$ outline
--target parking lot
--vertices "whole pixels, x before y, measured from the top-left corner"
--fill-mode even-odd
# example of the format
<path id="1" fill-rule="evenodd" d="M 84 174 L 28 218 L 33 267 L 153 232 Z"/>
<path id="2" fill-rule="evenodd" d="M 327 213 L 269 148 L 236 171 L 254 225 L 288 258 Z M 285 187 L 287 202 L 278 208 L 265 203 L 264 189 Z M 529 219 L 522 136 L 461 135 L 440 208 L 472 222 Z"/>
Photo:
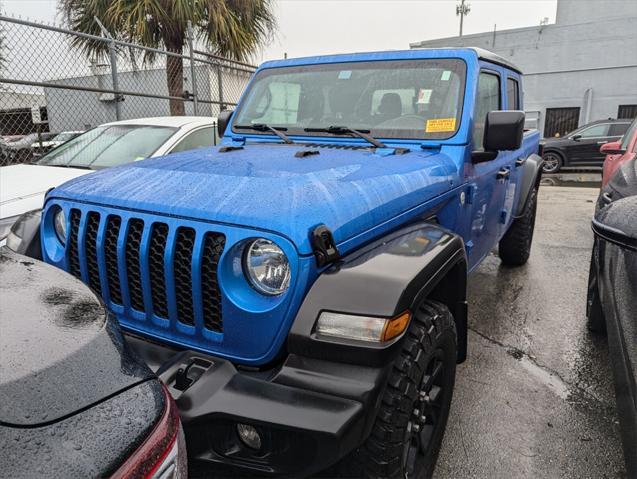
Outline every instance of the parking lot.
<path id="1" fill-rule="evenodd" d="M 0 479 L 108 478 L 217 479 L 225 478 L 496 479 L 637 479 L 637 9 L 637 0 L 430 0 L 346 0 L 154 1 L 0 0 Z"/>
<path id="2" fill-rule="evenodd" d="M 598 188 L 545 186 L 540 189 L 534 245 L 528 265 L 518 269 L 504 268 L 493 253 L 471 276 L 469 289 L 470 313 L 469 353 L 468 361 L 459 367 L 450 418 L 435 475 L 438 479 L 459 477 L 625 477 L 606 339 L 592 336 L 585 327 L 585 304 L 588 269 L 592 240 L 590 223 Z M 569 174 L 559 180 L 568 183 L 590 180 L 591 175 Z"/>

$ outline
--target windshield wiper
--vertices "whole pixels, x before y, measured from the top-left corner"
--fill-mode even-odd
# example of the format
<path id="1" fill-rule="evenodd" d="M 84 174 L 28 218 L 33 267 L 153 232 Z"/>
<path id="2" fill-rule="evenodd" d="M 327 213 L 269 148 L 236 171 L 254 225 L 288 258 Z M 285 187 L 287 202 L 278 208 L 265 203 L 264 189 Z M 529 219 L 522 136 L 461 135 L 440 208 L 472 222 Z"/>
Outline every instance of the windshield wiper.
<path id="1" fill-rule="evenodd" d="M 80 169 L 91 170 L 93 169 L 88 166 L 79 165 L 67 164 L 69 163 L 63 164 L 47 164 L 41 163 L 37 162 L 39 163 L 33 163 L 35 164 L 43 166 L 57 167 L 64 168 L 71 168 Z"/>
<path id="2" fill-rule="evenodd" d="M 350 128 L 346 126 L 330 126 L 326 128 L 304 128 L 304 132 L 324 132 L 337 135 L 345 135 L 347 134 L 361 138 L 367 141 L 373 145 L 378 148 L 386 148 L 385 144 L 369 135 L 369 130 L 358 130 Z"/>
<path id="3" fill-rule="evenodd" d="M 262 132 L 272 132 L 281 139 L 285 144 L 291 144 L 295 143 L 282 131 L 287 131 L 287 128 L 279 127 L 273 127 L 269 125 L 261 123 L 256 124 L 248 125 L 234 125 L 234 128 L 239 129 L 249 129 Z"/>

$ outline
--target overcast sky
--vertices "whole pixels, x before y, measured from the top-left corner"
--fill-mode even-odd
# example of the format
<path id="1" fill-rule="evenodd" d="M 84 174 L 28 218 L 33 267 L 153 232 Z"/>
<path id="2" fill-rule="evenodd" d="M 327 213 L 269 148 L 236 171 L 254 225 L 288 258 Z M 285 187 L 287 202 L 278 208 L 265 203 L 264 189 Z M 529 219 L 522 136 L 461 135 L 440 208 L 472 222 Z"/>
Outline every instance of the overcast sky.
<path id="1" fill-rule="evenodd" d="M 455 13 L 457 0 L 275 0 L 275 12 L 278 22 L 276 38 L 254 59 L 257 61 L 280 58 L 286 53 L 291 57 L 331 53 L 393 49 L 409 49 L 409 43 L 458 35 L 459 20 Z M 492 31 L 496 24 L 498 30 L 518 27 L 538 25 L 545 16 L 552 24 L 555 20 L 557 0 L 467 0 L 472 8 L 464 23 L 464 34 Z M 56 20 L 57 0 L 2 0 L 4 13 L 40 21 L 52 22 Z"/>

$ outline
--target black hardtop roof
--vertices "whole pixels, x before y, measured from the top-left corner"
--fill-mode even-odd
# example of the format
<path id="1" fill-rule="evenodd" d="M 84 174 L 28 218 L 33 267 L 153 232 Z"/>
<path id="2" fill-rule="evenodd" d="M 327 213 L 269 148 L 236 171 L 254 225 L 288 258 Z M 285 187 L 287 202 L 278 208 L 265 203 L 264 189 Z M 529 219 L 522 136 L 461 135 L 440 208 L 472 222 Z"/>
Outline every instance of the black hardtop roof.
<path id="1" fill-rule="evenodd" d="M 514 64 L 508 60 L 488 50 L 477 47 L 466 47 L 470 50 L 472 50 L 477 54 L 478 58 L 507 68 L 516 72 L 522 75 L 522 71 Z"/>
<path id="2" fill-rule="evenodd" d="M 478 47 L 466 46 L 468 47 L 458 47 L 450 46 L 448 47 L 421 48 L 419 47 L 414 49 L 419 50 L 466 50 L 473 51 L 479 59 L 507 68 L 520 74 L 524 74 L 517 66 L 508 60 L 488 50 Z"/>

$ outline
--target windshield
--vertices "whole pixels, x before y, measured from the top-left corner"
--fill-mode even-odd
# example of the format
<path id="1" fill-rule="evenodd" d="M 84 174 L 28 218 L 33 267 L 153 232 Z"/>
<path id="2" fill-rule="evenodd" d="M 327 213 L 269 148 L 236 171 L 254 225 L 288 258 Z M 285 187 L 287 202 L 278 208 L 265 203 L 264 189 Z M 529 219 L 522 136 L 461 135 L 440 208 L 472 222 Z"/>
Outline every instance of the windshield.
<path id="1" fill-rule="evenodd" d="M 234 120 L 233 125 L 265 124 L 286 129 L 288 135 L 308 135 L 304 128 L 322 128 L 332 126 L 346 126 L 350 128 L 369 131 L 373 137 L 390 138 L 445 139 L 452 137 L 460 126 L 466 67 L 464 61 L 457 59 L 415 60 L 360 62 L 264 69 L 257 74 Z M 232 128 L 235 133 L 245 134 L 246 130 Z M 258 134 L 272 134 L 251 131 Z"/>
<path id="2" fill-rule="evenodd" d="M 38 164 L 50 166 L 62 166 L 97 169 L 115 166 L 147 158 L 157 150 L 176 130 L 175 128 L 138 125 L 113 125 L 97 127 L 69 141 L 42 157 Z"/>

